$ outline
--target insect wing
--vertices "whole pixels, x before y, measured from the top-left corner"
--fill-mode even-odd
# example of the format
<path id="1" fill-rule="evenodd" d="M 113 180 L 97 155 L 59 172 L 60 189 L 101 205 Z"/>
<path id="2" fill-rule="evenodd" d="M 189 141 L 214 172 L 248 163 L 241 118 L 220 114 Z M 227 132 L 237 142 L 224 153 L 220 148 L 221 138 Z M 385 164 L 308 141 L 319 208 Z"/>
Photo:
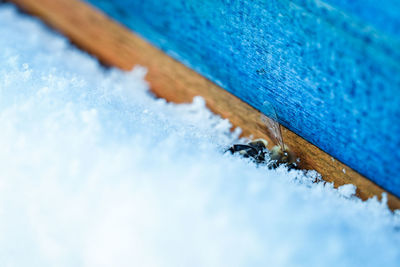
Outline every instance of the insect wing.
<path id="1" fill-rule="evenodd" d="M 278 145 L 282 148 L 284 148 L 283 138 L 282 135 L 280 125 L 278 122 L 278 118 L 274 108 L 268 101 L 264 101 L 263 108 L 261 116 L 261 120 L 264 124 L 265 125 L 268 132 L 268 134 L 274 143 Z"/>

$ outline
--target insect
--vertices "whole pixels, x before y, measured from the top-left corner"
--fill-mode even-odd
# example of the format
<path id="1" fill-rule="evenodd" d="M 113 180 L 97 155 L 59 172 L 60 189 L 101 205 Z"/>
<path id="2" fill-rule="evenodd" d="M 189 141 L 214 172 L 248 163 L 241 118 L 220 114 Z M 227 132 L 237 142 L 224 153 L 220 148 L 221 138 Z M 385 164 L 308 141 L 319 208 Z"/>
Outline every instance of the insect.
<path id="1" fill-rule="evenodd" d="M 237 153 L 247 158 L 252 158 L 257 163 L 266 163 L 271 168 L 275 168 L 282 164 L 286 164 L 293 169 L 296 165 L 294 162 L 295 158 L 294 154 L 290 151 L 288 146 L 284 143 L 280 124 L 278 122 L 278 118 L 274 108 L 268 101 L 264 102 L 261 117 L 262 124 L 266 129 L 268 134 L 274 143 L 276 145 L 270 150 L 268 150 L 268 142 L 263 139 L 257 139 L 245 144 L 234 144 L 226 151 L 230 151 L 233 154 Z"/>

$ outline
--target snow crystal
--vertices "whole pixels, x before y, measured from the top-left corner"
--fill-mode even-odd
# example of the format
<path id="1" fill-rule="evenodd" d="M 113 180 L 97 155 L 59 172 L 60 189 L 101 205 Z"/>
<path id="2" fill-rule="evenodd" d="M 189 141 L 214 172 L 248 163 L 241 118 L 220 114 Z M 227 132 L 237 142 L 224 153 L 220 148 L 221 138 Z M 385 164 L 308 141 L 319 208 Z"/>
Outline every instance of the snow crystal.
<path id="1" fill-rule="evenodd" d="M 339 193 L 340 194 L 344 197 L 351 197 L 355 195 L 356 193 L 356 186 L 355 186 L 351 184 L 348 184 L 341 186 L 337 189 Z"/>
<path id="2" fill-rule="evenodd" d="M 354 196 L 355 187 L 349 184 L 336 190 L 330 183 L 314 183 L 320 176 L 314 171 L 289 171 L 284 166 L 271 170 L 242 158 L 223 153 L 227 146 L 238 141 L 239 131 L 230 133 L 231 124 L 207 110 L 203 98 L 196 97 L 191 104 L 175 105 L 152 96 L 144 79 L 146 69 L 139 67 L 127 73 L 113 69 L 104 69 L 93 58 L 70 45 L 65 38 L 49 30 L 35 19 L 19 14 L 10 5 L 0 5 L 0 81 L 0 262 L 5 266 L 278 266 L 400 266 L 400 214 L 389 212 L 385 202 L 374 198 L 364 203 Z"/>

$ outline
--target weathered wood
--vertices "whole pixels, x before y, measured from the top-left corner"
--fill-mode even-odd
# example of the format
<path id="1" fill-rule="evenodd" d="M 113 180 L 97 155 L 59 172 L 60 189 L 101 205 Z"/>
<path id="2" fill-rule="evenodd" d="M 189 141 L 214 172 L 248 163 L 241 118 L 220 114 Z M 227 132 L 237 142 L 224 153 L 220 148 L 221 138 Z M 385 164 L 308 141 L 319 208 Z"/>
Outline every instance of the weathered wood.
<path id="1" fill-rule="evenodd" d="M 257 109 L 263 111 L 264 100 L 272 103 L 278 112 L 281 124 L 394 194 L 400 197 L 400 113 L 400 33 L 399 6 L 392 1 L 379 2 L 373 1 L 313 0 L 248 0 L 224 1 L 206 0 L 198 1 L 176 0 L 85 0 L 102 9 L 111 17 L 129 28 L 169 55 L 193 69 Z"/>
<path id="2" fill-rule="evenodd" d="M 177 103 L 192 101 L 193 96 L 200 95 L 205 98 L 208 106 L 212 111 L 231 121 L 233 125 L 241 127 L 245 136 L 251 135 L 268 139 L 259 119 L 260 115 L 258 111 L 197 73 L 178 62 L 145 41 L 132 32 L 109 18 L 96 9 L 78 0 L 11 0 L 25 11 L 38 16 L 49 25 L 66 35 L 73 43 L 92 54 L 105 64 L 118 67 L 125 70 L 130 70 L 134 65 L 138 64 L 148 67 L 147 79 L 151 86 L 152 91 L 158 96 Z M 335 186 L 351 183 L 357 186 L 358 195 L 363 199 L 381 195 L 384 190 L 369 180 L 289 130 L 283 129 L 283 136 L 289 146 L 301 159 L 301 167 L 307 169 L 316 169 L 326 181 L 334 182 Z M 400 209 L 400 200 L 388 192 L 388 204 L 393 209 Z"/>

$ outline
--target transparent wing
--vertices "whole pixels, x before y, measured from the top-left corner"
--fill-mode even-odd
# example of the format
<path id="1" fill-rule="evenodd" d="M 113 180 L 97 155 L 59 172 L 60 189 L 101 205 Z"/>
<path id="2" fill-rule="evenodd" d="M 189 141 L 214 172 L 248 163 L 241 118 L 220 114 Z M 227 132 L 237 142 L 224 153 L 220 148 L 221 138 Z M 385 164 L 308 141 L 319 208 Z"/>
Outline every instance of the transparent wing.
<path id="1" fill-rule="evenodd" d="M 274 143 L 278 145 L 283 149 L 284 147 L 283 139 L 280 126 L 276 112 L 273 106 L 267 101 L 263 102 L 263 107 L 261 111 L 262 112 L 261 116 L 261 120 L 265 125 L 268 132 L 267 132 L 270 137 Z"/>

